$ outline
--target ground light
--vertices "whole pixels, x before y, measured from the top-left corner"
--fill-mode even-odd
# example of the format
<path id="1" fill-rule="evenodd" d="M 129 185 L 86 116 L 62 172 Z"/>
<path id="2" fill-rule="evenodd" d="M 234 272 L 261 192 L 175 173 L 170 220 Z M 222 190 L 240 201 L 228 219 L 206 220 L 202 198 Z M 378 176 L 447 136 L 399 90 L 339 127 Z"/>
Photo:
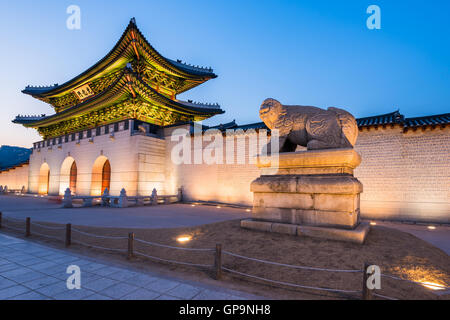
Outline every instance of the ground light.
<path id="1" fill-rule="evenodd" d="M 251 212 L 251 210 L 250 209 L 246 209 L 246 212 Z"/>
<path id="2" fill-rule="evenodd" d="M 430 230 L 434 230 L 437 228 L 434 226 L 428 226 L 427 228 Z"/>
<path id="3" fill-rule="evenodd" d="M 421 284 L 425 287 L 429 289 L 436 290 L 442 290 L 446 289 L 446 287 L 440 284 L 435 283 L 431 282 L 421 282 Z"/>
<path id="4" fill-rule="evenodd" d="M 371 223 L 370 221 L 370 225 L 374 226 L 378 224 L 377 223 L 372 221 Z"/>
<path id="5" fill-rule="evenodd" d="M 216 206 L 216 208 L 221 208 L 221 206 Z"/>
<path id="6" fill-rule="evenodd" d="M 181 236 L 176 239 L 176 240 L 181 243 L 183 243 L 187 242 L 191 240 L 191 237 L 189 236 Z"/>

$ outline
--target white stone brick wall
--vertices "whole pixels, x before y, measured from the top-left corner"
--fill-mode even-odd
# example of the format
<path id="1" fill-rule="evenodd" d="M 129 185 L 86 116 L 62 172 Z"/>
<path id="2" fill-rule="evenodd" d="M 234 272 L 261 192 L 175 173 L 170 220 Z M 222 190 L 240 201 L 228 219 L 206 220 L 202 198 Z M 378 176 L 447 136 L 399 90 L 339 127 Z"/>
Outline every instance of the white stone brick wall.
<path id="1" fill-rule="evenodd" d="M 356 150 L 362 155 L 362 163 L 355 171 L 355 176 L 364 184 L 364 191 L 361 196 L 361 208 L 363 217 L 383 219 L 450 222 L 450 127 L 433 129 L 428 128 L 424 131 L 420 128 L 415 131 L 409 130 L 404 134 L 400 126 L 366 130 L 359 132 Z"/>
<path id="2" fill-rule="evenodd" d="M 4 187 L 7 186 L 11 191 L 12 189 L 19 190 L 23 187 L 28 190 L 28 164 L 6 171 L 0 172 L 0 185 Z"/>

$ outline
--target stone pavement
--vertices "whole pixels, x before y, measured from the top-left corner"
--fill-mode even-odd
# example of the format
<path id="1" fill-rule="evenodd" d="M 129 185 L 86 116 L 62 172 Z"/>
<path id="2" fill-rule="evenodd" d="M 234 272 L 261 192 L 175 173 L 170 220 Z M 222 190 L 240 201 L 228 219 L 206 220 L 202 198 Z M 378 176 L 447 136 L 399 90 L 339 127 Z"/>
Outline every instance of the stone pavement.
<path id="1" fill-rule="evenodd" d="M 259 299 L 263 298 L 237 291 L 173 278 L 164 277 L 151 273 L 146 273 L 118 266 L 111 263 L 84 257 L 61 250 L 51 248 L 29 241 L 16 238 L 0 233 L 0 300 L 10 299 L 15 300 L 85 300 L 109 300 L 113 299 L 138 300 L 171 300 L 175 299 L 190 300 L 230 300 Z M 81 270 L 81 289 L 75 289 L 69 290 L 66 285 L 67 278 L 71 275 L 66 273 L 68 265 L 78 265 Z"/>
<path id="2" fill-rule="evenodd" d="M 0 196 L 0 209 L 5 217 L 11 217 L 24 220 L 28 216 L 33 221 L 61 223 L 62 224 L 71 223 L 74 225 L 83 225 L 99 227 L 147 228 L 163 228 L 186 227 L 212 223 L 229 220 L 246 218 L 250 217 L 250 213 L 243 209 L 226 207 L 216 208 L 216 206 L 202 205 L 178 204 L 121 208 L 107 208 L 98 206 L 86 208 L 75 208 L 63 209 L 61 203 L 52 202 L 45 198 L 37 198 L 25 196 Z"/>

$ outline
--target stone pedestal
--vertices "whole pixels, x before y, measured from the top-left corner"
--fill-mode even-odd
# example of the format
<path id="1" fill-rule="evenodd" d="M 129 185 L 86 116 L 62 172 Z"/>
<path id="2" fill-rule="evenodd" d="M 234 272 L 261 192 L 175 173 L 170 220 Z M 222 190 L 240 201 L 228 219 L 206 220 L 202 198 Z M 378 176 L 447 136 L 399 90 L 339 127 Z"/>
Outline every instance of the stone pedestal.
<path id="1" fill-rule="evenodd" d="M 251 190 L 254 195 L 252 219 L 242 221 L 241 226 L 247 228 L 301 236 L 303 235 L 362 243 L 369 229 L 368 225 L 360 223 L 360 194 L 363 190 L 363 186 L 353 175 L 353 170 L 361 163 L 361 157 L 352 149 L 326 149 L 326 150 L 280 153 L 278 163 L 278 170 L 274 175 L 270 157 L 258 157 L 257 166 L 262 169 L 262 175 L 251 183 Z"/>

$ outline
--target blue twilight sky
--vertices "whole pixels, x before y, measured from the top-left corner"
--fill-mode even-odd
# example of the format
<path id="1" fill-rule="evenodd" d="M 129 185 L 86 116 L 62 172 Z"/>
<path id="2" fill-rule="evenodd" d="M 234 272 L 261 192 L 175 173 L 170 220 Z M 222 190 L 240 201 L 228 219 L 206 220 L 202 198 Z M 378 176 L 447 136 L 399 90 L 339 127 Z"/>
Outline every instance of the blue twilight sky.
<path id="1" fill-rule="evenodd" d="M 148 0 L 107 1 L 93 0 L 50 1 L 0 0 L 1 73 L 0 143 L 30 147 L 32 142 L 40 139 L 35 130 L 12 124 L 11 120 L 18 114 L 52 114 L 52 109 L 48 105 L 19 92 L 27 85 L 46 85 L 65 82 L 100 60 L 114 45 L 132 17 L 136 17 L 138 27 L 157 50 L 168 58 L 179 59 L 197 65 L 212 67 L 219 77 L 183 94 L 178 98 L 209 102 L 218 102 L 227 113 L 204 122 L 209 125 L 235 120 L 240 124 L 260 121 L 258 115 L 259 106 L 266 97 L 273 97 L 285 104 L 302 104 L 322 107 L 335 106 L 343 107 L 359 117 L 391 112 L 398 109 L 408 117 L 450 112 L 450 1 L 444 0 L 354 0 L 336 1 L 314 0 L 203 1 L 189 0 L 156 1 Z M 367 7 L 376 3 L 381 9 L 381 30 L 370 30 L 366 27 Z M 81 30 L 66 29 L 67 7 L 73 3 L 81 8 Z"/>

